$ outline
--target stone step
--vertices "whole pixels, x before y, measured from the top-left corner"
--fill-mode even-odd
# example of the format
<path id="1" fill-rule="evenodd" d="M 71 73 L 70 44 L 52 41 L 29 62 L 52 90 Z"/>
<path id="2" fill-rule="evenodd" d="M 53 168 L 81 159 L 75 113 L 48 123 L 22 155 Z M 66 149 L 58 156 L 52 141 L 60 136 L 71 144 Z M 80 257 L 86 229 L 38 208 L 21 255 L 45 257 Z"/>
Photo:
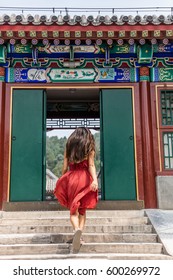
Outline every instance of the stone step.
<path id="1" fill-rule="evenodd" d="M 69 218 L 62 217 L 58 217 L 56 218 L 49 218 L 51 219 L 45 218 L 26 218 L 18 219 L 13 218 L 4 219 L 6 218 L 0 219 L 0 225 L 34 225 L 70 225 L 70 221 Z M 106 217 L 104 218 L 100 217 L 94 218 L 95 217 L 90 217 L 90 218 L 86 220 L 86 225 L 92 225 L 101 224 L 105 225 L 106 224 L 117 225 L 121 226 L 122 225 L 132 225 L 147 224 L 148 222 L 148 218 L 146 217 L 131 217 L 130 219 L 126 217 L 126 218 L 119 217 L 119 218 Z"/>
<path id="2" fill-rule="evenodd" d="M 21 233 L 71 233 L 72 231 L 72 226 L 64 225 L 66 226 L 59 225 L 61 226 L 55 225 L 5 225 L 0 225 L 0 234 Z M 120 226 L 112 225 L 103 225 L 85 226 L 85 228 L 84 232 L 89 233 L 134 233 L 141 232 L 150 233 L 154 230 L 153 229 L 152 225 L 146 225 L 140 224 L 142 225 L 124 225 Z"/>
<path id="3" fill-rule="evenodd" d="M 54 254 L 69 254 L 70 252 L 70 245 L 68 244 L 44 244 L 44 247 L 43 244 L 16 244 L 14 245 L 0 245 L 0 255 L 9 255 L 13 254 L 14 255 L 19 255 L 26 254 L 24 255 L 31 254 Z"/>
<path id="4" fill-rule="evenodd" d="M 16 212 L 10 211 L 11 212 L 5 211 L 1 211 L 0 214 L 0 218 L 14 218 L 18 219 L 33 218 L 44 218 L 51 219 L 59 217 L 65 217 L 69 218 L 70 214 L 70 212 L 66 210 L 67 211 L 14 211 Z M 144 215 L 144 210 L 119 210 L 121 211 L 115 210 L 88 210 L 87 213 L 87 217 L 108 217 L 106 218 L 113 217 L 123 217 L 121 218 L 130 217 L 143 217 Z"/>
<path id="5" fill-rule="evenodd" d="M 85 229 L 82 236 L 84 241 L 78 254 L 72 254 L 72 246 L 71 242 L 73 237 L 72 227 L 69 220 L 69 211 L 32 211 L 10 212 L 0 211 L 0 260 L 4 259 L 23 259 L 28 260 L 37 259 L 41 260 L 48 259 L 96 259 L 100 258 L 109 259 L 154 259 L 173 259 L 173 257 L 163 254 L 163 248 L 162 244 L 158 242 L 158 237 L 154 230 L 152 225 L 147 217 L 144 210 L 123 210 L 119 211 L 109 210 L 91 210 L 87 211 L 87 219 Z"/>
<path id="6" fill-rule="evenodd" d="M 83 243 L 80 249 L 80 253 L 105 253 L 103 252 L 112 253 L 141 253 L 150 254 L 148 253 L 157 254 L 161 254 L 162 252 L 162 248 L 163 248 L 161 243 L 101 243 L 103 244 L 95 243 Z"/>
<path id="7" fill-rule="evenodd" d="M 58 259 L 62 260 L 65 259 L 69 260 L 88 259 L 96 260 L 100 259 L 117 260 L 173 260 L 173 257 L 167 255 L 159 254 L 150 254 L 152 253 L 146 254 L 140 254 L 118 253 L 109 253 L 85 254 L 80 253 L 78 254 L 51 254 L 25 255 L 0 255 L 0 260 L 54 260 Z"/>
<path id="8" fill-rule="evenodd" d="M 73 238 L 73 234 L 68 234 L 63 233 L 59 234 L 0 234 L 0 244 L 33 244 L 38 244 L 36 243 L 43 244 L 64 243 L 70 242 Z M 111 233 L 113 234 L 105 233 L 107 234 L 99 233 L 95 234 L 87 233 L 89 234 L 84 233 L 82 236 L 84 242 L 89 243 L 96 243 L 94 242 L 101 243 L 120 242 L 120 243 L 124 242 L 129 243 L 153 243 L 157 242 L 157 235 L 155 234 L 142 234 L 144 233 L 138 234 L 137 233 L 131 234 L 117 234 Z"/>
<path id="9" fill-rule="evenodd" d="M 101 253 L 126 253 L 131 254 L 135 253 L 146 254 L 161 254 L 162 250 L 162 244 L 158 243 L 153 244 L 151 243 L 141 243 L 143 244 L 137 243 L 100 243 L 102 244 L 96 243 L 86 243 L 82 245 L 81 246 L 79 253 L 88 253 L 92 254 Z M 31 254 L 68 254 L 70 253 L 72 249 L 72 245 L 66 244 L 43 244 L 30 244 L 19 244 L 15 245 L 0 245 L 0 255 L 21 255 L 26 254 L 24 255 Z"/>

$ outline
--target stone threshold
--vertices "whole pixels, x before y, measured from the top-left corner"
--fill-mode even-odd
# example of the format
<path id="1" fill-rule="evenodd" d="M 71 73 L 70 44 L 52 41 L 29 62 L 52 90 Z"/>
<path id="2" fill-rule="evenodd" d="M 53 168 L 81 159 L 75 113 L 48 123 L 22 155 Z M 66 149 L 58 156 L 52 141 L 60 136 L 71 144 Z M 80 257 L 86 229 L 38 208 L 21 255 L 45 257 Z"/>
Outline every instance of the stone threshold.
<path id="1" fill-rule="evenodd" d="M 63 211 L 67 210 L 67 209 L 63 207 L 56 201 L 43 201 L 39 202 L 35 201 L 36 202 L 4 202 L 3 205 L 2 210 L 5 211 L 57 211 L 59 210 Z M 93 210 L 139 210 L 144 209 L 144 201 L 131 201 L 127 200 L 112 201 L 109 200 L 105 201 L 99 201 L 96 208 Z"/>

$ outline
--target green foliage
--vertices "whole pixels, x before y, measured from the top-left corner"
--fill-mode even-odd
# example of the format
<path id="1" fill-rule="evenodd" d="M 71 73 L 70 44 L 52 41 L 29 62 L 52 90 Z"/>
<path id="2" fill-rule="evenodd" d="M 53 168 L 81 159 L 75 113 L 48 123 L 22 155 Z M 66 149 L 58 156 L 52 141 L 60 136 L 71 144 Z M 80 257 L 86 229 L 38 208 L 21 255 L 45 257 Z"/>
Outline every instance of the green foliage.
<path id="1" fill-rule="evenodd" d="M 61 175 L 63 163 L 64 154 L 64 150 L 67 139 L 68 138 L 64 137 L 59 138 L 56 136 L 48 137 L 47 135 L 46 140 L 46 167 L 52 171 L 57 177 L 60 177 Z M 94 135 L 96 146 L 96 154 L 95 163 L 97 172 L 99 172 L 100 168 L 100 133 L 95 133 Z"/>

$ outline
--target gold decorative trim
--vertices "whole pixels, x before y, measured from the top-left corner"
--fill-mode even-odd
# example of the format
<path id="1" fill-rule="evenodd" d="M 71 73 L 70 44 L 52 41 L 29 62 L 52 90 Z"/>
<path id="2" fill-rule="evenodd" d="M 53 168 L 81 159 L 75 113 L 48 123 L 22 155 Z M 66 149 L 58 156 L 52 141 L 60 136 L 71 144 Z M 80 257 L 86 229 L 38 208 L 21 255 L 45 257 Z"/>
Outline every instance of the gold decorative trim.
<path id="1" fill-rule="evenodd" d="M 53 37 L 59 37 L 59 31 L 53 31 Z"/>
<path id="2" fill-rule="evenodd" d="M 97 37 L 103 37 L 103 31 L 97 31 Z"/>
<path id="3" fill-rule="evenodd" d="M 86 31 L 86 37 L 92 37 L 92 31 Z"/>
<path id="4" fill-rule="evenodd" d="M 137 31 L 133 31 L 135 30 L 131 31 L 130 32 L 130 37 L 137 37 Z"/>
<path id="5" fill-rule="evenodd" d="M 13 37 L 13 31 L 9 30 L 10 31 L 6 31 L 6 36 L 9 37 Z"/>
<path id="6" fill-rule="evenodd" d="M 70 31 L 64 31 L 64 36 L 65 38 L 69 38 L 70 36 Z"/>
<path id="7" fill-rule="evenodd" d="M 143 32 L 142 30 L 142 37 L 148 37 L 148 30 L 144 30 Z"/>
<path id="8" fill-rule="evenodd" d="M 46 31 L 42 31 L 41 34 L 41 36 L 45 38 L 46 37 L 48 37 L 48 32 Z"/>
<path id="9" fill-rule="evenodd" d="M 154 33 L 154 37 L 160 37 L 160 30 L 155 30 Z"/>
<path id="10" fill-rule="evenodd" d="M 18 31 L 18 36 L 21 37 L 25 37 L 25 31 Z"/>
<path id="11" fill-rule="evenodd" d="M 119 31 L 119 37 L 125 37 L 125 31 Z"/>
<path id="12" fill-rule="evenodd" d="M 114 37 L 114 31 L 108 31 L 108 37 Z"/>
<path id="13" fill-rule="evenodd" d="M 81 31 L 75 31 L 75 37 L 79 37 L 77 38 L 81 37 Z"/>
<path id="14" fill-rule="evenodd" d="M 171 37 L 169 36 L 173 36 L 173 30 L 166 30 L 166 36 Z"/>
<path id="15" fill-rule="evenodd" d="M 29 32 L 30 36 L 31 37 L 36 37 L 36 31 L 31 31 Z"/>

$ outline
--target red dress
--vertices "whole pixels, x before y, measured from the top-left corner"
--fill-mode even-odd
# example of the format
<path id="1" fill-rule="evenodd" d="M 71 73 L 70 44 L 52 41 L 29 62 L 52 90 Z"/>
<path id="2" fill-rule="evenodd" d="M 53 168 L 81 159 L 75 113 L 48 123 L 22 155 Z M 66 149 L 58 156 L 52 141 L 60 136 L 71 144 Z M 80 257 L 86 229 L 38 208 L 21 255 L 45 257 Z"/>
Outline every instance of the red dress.
<path id="1" fill-rule="evenodd" d="M 93 181 L 88 169 L 88 160 L 83 160 L 82 162 L 76 163 L 69 163 L 69 171 L 68 171 L 62 176 L 58 179 L 54 192 L 54 194 L 62 206 L 64 206 L 70 209 L 70 214 L 74 214 L 75 213 L 77 209 L 81 215 L 85 214 L 86 209 L 91 209 L 95 207 L 97 203 L 98 199 L 98 191 L 94 192 L 95 191 L 92 191 L 90 186 Z"/>

